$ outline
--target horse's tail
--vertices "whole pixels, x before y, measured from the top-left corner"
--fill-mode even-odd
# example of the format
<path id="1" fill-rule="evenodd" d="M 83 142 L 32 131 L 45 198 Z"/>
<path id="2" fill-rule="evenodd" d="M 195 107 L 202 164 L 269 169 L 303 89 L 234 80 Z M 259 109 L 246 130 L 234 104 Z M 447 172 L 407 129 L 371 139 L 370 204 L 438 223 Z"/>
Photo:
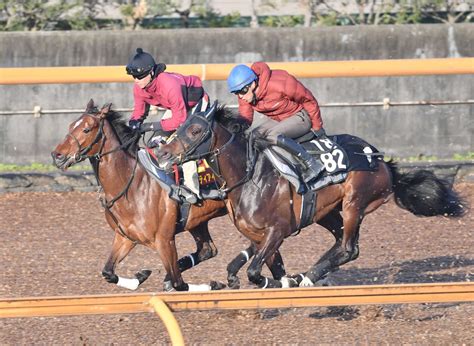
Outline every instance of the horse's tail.
<path id="1" fill-rule="evenodd" d="M 392 174 L 393 180 L 392 184 L 396 202 L 398 206 L 409 211 L 415 215 L 420 216 L 429 216 L 444 215 L 452 217 L 459 217 L 465 214 L 467 208 L 466 204 L 460 196 L 455 192 L 447 181 L 436 176 L 433 172 L 426 170 L 418 170 L 406 173 L 401 173 L 395 163 L 390 160 L 387 164 Z"/>

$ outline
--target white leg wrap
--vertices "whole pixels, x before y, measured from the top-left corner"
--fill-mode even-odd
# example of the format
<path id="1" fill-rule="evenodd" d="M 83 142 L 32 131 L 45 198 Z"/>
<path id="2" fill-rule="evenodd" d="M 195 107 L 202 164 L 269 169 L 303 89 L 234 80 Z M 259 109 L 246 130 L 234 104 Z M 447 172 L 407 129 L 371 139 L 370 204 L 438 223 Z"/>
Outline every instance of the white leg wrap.
<path id="1" fill-rule="evenodd" d="M 247 263 L 249 260 L 249 255 L 246 250 L 242 250 L 241 253 L 244 254 L 244 255 L 246 258 Z"/>
<path id="2" fill-rule="evenodd" d="M 285 277 L 282 277 L 280 281 L 282 285 L 282 288 L 290 288 L 290 282 L 288 277 L 284 276 Z"/>
<path id="3" fill-rule="evenodd" d="M 192 254 L 191 254 L 187 256 L 191 259 L 192 267 L 196 266 L 195 265 L 195 260 Z"/>
<path id="4" fill-rule="evenodd" d="M 305 276 L 301 282 L 299 286 L 302 287 L 310 287 L 314 286 L 314 284 L 309 278 Z"/>
<path id="5" fill-rule="evenodd" d="M 206 284 L 194 285 L 196 284 L 188 284 L 190 292 L 209 291 L 211 290 L 211 286 Z"/>
<path id="6" fill-rule="evenodd" d="M 129 289 L 130 290 L 136 290 L 140 284 L 138 279 L 134 278 L 135 279 L 131 279 L 119 277 L 117 284 L 118 286 Z"/>

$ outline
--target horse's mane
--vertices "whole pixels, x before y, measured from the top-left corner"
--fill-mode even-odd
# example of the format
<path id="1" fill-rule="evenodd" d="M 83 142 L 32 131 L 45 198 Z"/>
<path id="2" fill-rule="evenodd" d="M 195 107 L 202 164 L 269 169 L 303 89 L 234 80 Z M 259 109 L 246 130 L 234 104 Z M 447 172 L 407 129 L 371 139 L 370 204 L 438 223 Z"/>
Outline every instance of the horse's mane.
<path id="1" fill-rule="evenodd" d="M 219 104 L 217 109 L 214 115 L 215 120 L 226 128 L 230 131 L 234 133 L 243 134 L 245 130 L 249 128 L 250 124 L 239 114 L 237 110 L 226 108 L 224 104 Z"/>
<path id="2" fill-rule="evenodd" d="M 118 138 L 121 144 L 129 142 L 137 135 L 129 128 L 122 114 L 118 112 L 111 109 L 107 114 L 106 118 L 109 122 L 114 131 Z M 135 154 L 137 150 L 137 145 L 139 137 L 137 136 L 136 141 L 131 143 L 125 150 L 131 154 Z M 99 111 L 96 107 L 93 111 L 94 113 L 98 113 Z"/>

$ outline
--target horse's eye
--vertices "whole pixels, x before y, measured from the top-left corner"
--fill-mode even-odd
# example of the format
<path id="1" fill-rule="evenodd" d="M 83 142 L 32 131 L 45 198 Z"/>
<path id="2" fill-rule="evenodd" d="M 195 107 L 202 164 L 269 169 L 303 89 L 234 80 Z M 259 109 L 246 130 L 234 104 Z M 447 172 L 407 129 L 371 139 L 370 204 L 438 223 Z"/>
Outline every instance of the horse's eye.
<path id="1" fill-rule="evenodd" d="M 84 128 L 83 131 L 84 133 L 88 133 L 92 130 L 89 128 Z"/>

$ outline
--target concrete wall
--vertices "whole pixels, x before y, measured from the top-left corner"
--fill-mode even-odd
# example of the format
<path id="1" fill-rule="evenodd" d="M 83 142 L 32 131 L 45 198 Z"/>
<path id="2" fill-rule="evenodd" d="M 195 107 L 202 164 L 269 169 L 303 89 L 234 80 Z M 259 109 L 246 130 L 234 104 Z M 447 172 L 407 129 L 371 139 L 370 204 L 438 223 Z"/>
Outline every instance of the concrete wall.
<path id="1" fill-rule="evenodd" d="M 310 28 L 276 29 L 219 29 L 76 32 L 0 33 L 0 67 L 115 65 L 125 65 L 137 46 L 155 55 L 158 60 L 171 64 L 188 63 L 239 63 L 259 60 L 272 61 L 302 61 L 468 57 L 474 56 L 473 24 L 461 24 L 449 27 L 445 25 Z M 385 111 L 380 107 L 322 108 L 327 133 L 349 132 L 361 136 L 386 153 L 400 157 L 427 155 L 450 157 L 456 153 L 463 154 L 474 151 L 474 128 L 473 105 L 450 106 L 413 106 L 393 107 Z M 381 101 L 387 96 L 392 101 L 440 100 L 464 100 L 473 99 L 474 76 L 470 75 L 445 76 L 352 78 L 325 78 L 302 80 L 313 92 L 320 103 Z M 111 102 L 118 108 L 131 108 L 133 103 L 130 83 L 109 83 L 104 84 L 36 85 L 0 86 L 0 111 L 31 110 L 36 104 L 45 109 L 83 109 L 91 97 L 99 104 Z M 58 141 L 64 137 L 68 126 L 79 114 L 45 114 L 38 118 L 28 115 L 0 115 L 0 163 L 13 163 L 50 162 L 49 153 Z M 237 100 L 226 92 L 225 81 L 205 81 L 205 86 L 212 97 L 228 104 L 235 104 Z"/>

